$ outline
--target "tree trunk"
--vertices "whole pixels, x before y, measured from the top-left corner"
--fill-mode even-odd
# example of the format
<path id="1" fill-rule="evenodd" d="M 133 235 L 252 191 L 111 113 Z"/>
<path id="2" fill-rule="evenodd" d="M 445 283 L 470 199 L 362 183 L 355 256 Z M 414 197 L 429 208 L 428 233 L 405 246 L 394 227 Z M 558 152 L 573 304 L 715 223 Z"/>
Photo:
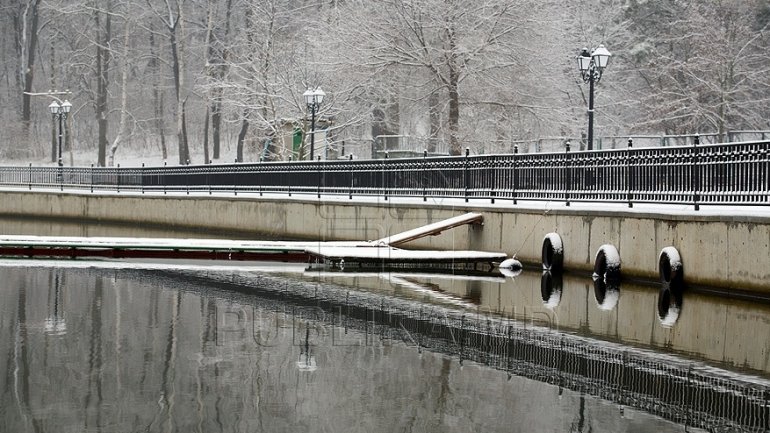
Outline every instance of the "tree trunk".
<path id="1" fill-rule="evenodd" d="M 459 139 L 459 105 L 458 82 L 458 74 L 454 68 L 450 68 L 449 75 L 449 106 L 448 125 L 449 133 L 450 155 L 462 155 L 462 148 Z"/>
<path id="2" fill-rule="evenodd" d="M 23 78 L 22 111 L 22 121 L 26 129 L 28 130 L 31 117 L 31 95 L 29 95 L 33 90 L 33 86 L 35 58 L 37 52 L 38 34 L 38 24 L 39 16 L 38 12 L 40 0 L 34 0 L 27 5 L 23 13 L 22 20 L 23 29 L 21 37 L 22 51 L 21 74 Z"/>
<path id="3" fill-rule="evenodd" d="M 109 77 L 108 73 L 109 65 L 109 54 L 106 49 L 109 45 L 111 37 L 111 14 L 105 14 L 105 24 L 103 29 L 100 24 L 100 13 L 99 9 L 95 9 L 95 18 L 97 30 L 96 63 L 96 78 L 97 82 L 96 101 L 96 115 L 98 126 L 98 166 L 106 166 L 106 152 L 108 144 L 108 91 Z M 109 10 L 110 6 L 109 1 L 105 8 Z"/>
<path id="4" fill-rule="evenodd" d="M 188 164 L 192 163 L 190 155 L 188 136 L 186 125 L 186 98 L 182 104 L 182 129 L 181 131 L 182 135 L 182 139 L 185 144 L 186 159 L 185 163 Z"/>
<path id="5" fill-rule="evenodd" d="M 448 79 L 447 83 L 449 102 L 448 124 L 449 134 L 449 151 L 450 155 L 462 155 L 462 148 L 459 139 L 459 120 L 460 116 L 459 109 L 459 93 L 458 89 L 459 85 L 460 73 L 457 56 L 457 51 L 454 28 L 448 26 L 446 31 L 449 48 L 450 56 L 447 60 L 448 74 Z"/>
<path id="6" fill-rule="evenodd" d="M 212 123 L 213 159 L 220 159 L 221 139 L 221 128 L 222 120 L 221 113 L 223 90 L 221 86 L 217 86 L 214 90 L 211 119 Z M 219 80 L 223 79 L 227 71 L 227 66 L 225 66 L 229 56 L 229 52 L 227 48 L 223 48 L 221 55 L 221 64 L 216 69 L 217 73 L 216 76 Z M 225 44 L 229 41 L 232 6 L 232 0 L 227 0 L 226 5 L 225 30 L 224 39 Z"/>
<path id="7" fill-rule="evenodd" d="M 209 126 L 210 106 L 206 106 L 206 112 L 204 118 L 203 144 L 204 158 L 204 164 L 208 164 L 210 160 L 209 157 Z"/>
<path id="8" fill-rule="evenodd" d="M 434 90 L 429 96 L 428 102 L 429 104 L 429 133 L 428 146 L 427 148 L 428 152 L 432 153 L 436 152 L 441 118 L 440 119 L 439 94 L 439 90 Z"/>
<path id="9" fill-rule="evenodd" d="M 221 102 L 217 99 L 215 100 L 212 106 L 211 120 L 212 136 L 212 142 L 213 150 L 212 148 L 213 159 L 217 160 L 220 158 L 221 138 Z M 221 98 L 221 91 L 216 91 L 220 95 L 214 97 L 217 98 Z"/>
<path id="10" fill-rule="evenodd" d="M 238 136 L 237 145 L 237 151 L 236 162 L 243 162 L 243 152 L 245 137 L 246 137 L 249 125 L 248 120 L 244 117 Z"/>
<path id="11" fill-rule="evenodd" d="M 121 105 L 120 118 L 118 132 L 110 148 L 108 166 L 114 166 L 114 160 L 115 154 L 126 134 L 127 124 L 127 104 L 128 82 L 129 69 L 128 58 L 128 51 L 130 36 L 131 21 L 126 21 L 125 26 L 123 53 L 123 67 L 121 81 Z"/>
<path id="12" fill-rule="evenodd" d="M 179 164 L 184 164 L 189 159 L 187 145 L 184 140 L 183 129 L 183 102 L 181 96 L 182 75 L 178 49 L 178 45 L 176 35 L 176 27 L 171 29 L 170 37 L 173 63 L 173 71 L 177 103 L 176 114 L 177 139 L 178 147 L 178 160 Z"/>
<path id="13" fill-rule="evenodd" d="M 176 98 L 177 100 L 176 121 L 179 161 L 180 164 L 184 164 L 190 160 L 189 146 L 186 140 L 185 128 L 184 105 L 184 99 L 182 95 L 184 84 L 184 55 L 182 41 L 184 37 L 183 28 L 183 24 L 182 7 L 178 5 L 177 16 L 174 21 L 169 23 L 169 34 L 172 53 L 172 61 Z"/>
<path id="14" fill-rule="evenodd" d="M 155 127 L 160 140 L 160 146 L 162 154 L 162 158 L 165 162 L 168 157 L 168 151 L 165 139 L 164 116 L 164 100 L 161 88 L 162 82 L 160 63 L 155 43 L 154 33 L 152 31 L 149 33 L 150 55 L 150 59 L 148 63 L 148 67 L 153 73 L 154 78 L 153 89 L 153 101 L 155 121 Z"/>
<path id="15" fill-rule="evenodd" d="M 57 65 L 55 53 L 55 45 L 54 41 L 51 41 L 50 56 L 50 89 L 57 89 L 58 87 L 56 83 L 56 69 L 55 65 Z M 51 143 L 51 162 L 57 162 L 57 136 L 56 131 L 54 125 Z"/>

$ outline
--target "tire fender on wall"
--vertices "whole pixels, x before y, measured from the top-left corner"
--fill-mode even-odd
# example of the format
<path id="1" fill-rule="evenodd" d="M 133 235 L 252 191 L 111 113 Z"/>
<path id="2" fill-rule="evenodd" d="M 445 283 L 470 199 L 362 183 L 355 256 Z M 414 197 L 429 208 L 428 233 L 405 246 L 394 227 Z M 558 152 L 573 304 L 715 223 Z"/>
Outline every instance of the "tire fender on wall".
<path id="1" fill-rule="evenodd" d="M 659 255 L 658 263 L 659 273 L 661 281 L 665 283 L 678 285 L 682 283 L 683 279 L 683 265 L 680 254 L 676 248 L 671 246 L 662 249 Z"/>
<path id="2" fill-rule="evenodd" d="M 602 278 L 606 280 L 615 280 L 620 278 L 621 263 L 620 256 L 616 247 L 610 244 L 605 244 L 599 248 L 596 254 L 594 264 L 594 276 Z"/>
<path id="3" fill-rule="evenodd" d="M 545 235 L 542 244 L 542 263 L 543 269 L 554 273 L 563 271 L 563 259 L 564 251 L 562 239 L 558 233 L 553 232 Z"/>

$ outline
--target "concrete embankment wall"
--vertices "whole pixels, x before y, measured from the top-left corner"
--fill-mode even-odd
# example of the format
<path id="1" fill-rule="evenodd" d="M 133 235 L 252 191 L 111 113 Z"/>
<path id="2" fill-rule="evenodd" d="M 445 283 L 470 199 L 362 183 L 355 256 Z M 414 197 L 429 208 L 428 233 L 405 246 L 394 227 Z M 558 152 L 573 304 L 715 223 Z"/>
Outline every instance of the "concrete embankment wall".
<path id="1" fill-rule="evenodd" d="M 591 270 L 597 250 L 604 244 L 614 244 L 621 255 L 623 276 L 658 279 L 658 256 L 662 248 L 672 245 L 679 250 L 684 264 L 684 280 L 689 283 L 770 292 L 770 218 L 757 216 L 667 215 L 618 208 L 605 211 L 577 209 L 555 204 L 547 211 L 508 204 L 488 205 L 468 205 L 449 202 L 397 202 L 381 200 L 355 204 L 343 199 L 319 200 L 313 196 L 277 197 L 185 195 L 92 194 L 26 191 L 0 191 L 0 216 L 18 218 L 28 221 L 57 219 L 85 224 L 126 224 L 158 229 L 168 228 L 170 238 L 176 232 L 218 233 L 243 238 L 261 238 L 340 240 L 372 240 L 471 211 L 484 213 L 484 226 L 460 227 L 409 245 L 415 248 L 502 251 L 530 263 L 540 263 L 543 236 L 550 232 L 559 233 L 564 241 L 564 268 L 574 270 Z"/>

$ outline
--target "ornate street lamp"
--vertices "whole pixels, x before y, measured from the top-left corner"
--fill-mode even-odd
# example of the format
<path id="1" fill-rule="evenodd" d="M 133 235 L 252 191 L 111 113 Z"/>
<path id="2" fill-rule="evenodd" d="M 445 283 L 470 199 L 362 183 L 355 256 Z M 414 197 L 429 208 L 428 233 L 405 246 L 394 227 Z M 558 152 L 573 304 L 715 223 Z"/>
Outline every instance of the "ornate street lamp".
<path id="1" fill-rule="evenodd" d="M 55 100 L 49 105 L 49 109 L 55 119 L 58 118 L 58 125 L 59 129 L 58 140 L 58 149 L 57 153 L 58 157 L 57 161 L 60 168 L 63 167 L 62 154 L 63 121 L 67 116 L 71 109 L 72 105 L 67 99 L 60 104 Z"/>
<path id="2" fill-rule="evenodd" d="M 316 114 L 326 94 L 320 87 L 319 87 L 314 90 L 308 89 L 304 92 L 303 96 L 307 105 L 307 106 L 311 113 L 311 131 L 310 154 L 310 160 L 314 160 L 314 150 L 315 120 Z"/>
<path id="3" fill-rule="evenodd" d="M 611 54 L 602 43 L 589 54 L 588 48 L 583 48 L 581 52 L 577 57 L 578 65 L 583 81 L 589 84 L 588 130 L 587 147 L 588 150 L 593 150 L 593 125 L 594 103 L 594 85 L 600 81 L 604 70 L 607 67 Z"/>

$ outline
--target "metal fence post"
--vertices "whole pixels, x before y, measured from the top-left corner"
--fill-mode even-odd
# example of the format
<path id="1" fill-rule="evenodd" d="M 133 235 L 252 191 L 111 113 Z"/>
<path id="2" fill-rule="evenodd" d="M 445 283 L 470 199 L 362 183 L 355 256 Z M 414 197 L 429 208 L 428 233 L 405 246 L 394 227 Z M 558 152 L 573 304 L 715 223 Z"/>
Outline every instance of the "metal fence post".
<path id="1" fill-rule="evenodd" d="M 388 181 L 387 162 L 389 158 L 389 151 L 385 149 L 385 153 L 383 161 L 383 184 L 384 200 L 388 200 Z"/>
<path id="2" fill-rule="evenodd" d="M 627 195 L 628 207 L 632 209 L 633 205 L 632 199 L 633 197 L 633 187 L 632 183 L 633 181 L 631 161 L 631 151 L 633 144 L 632 138 L 628 138 L 628 146 L 626 152 L 626 179 Z"/>
<path id="3" fill-rule="evenodd" d="M 117 193 L 121 192 L 120 191 L 120 164 L 118 164 L 117 163 L 115 172 L 116 174 L 116 185 Z"/>
<path id="4" fill-rule="evenodd" d="M 693 193 L 693 198 L 694 210 L 699 210 L 699 180 L 700 172 L 698 164 L 698 146 L 700 143 L 699 135 L 696 134 L 694 138 L 692 149 L 691 168 L 691 185 Z"/>
<path id="5" fill-rule="evenodd" d="M 469 195 L 469 184 L 470 180 L 469 175 L 469 148 L 467 147 L 465 148 L 464 167 L 464 192 L 465 202 L 469 201 L 468 193 Z"/>
<path id="6" fill-rule="evenodd" d="M 767 143 L 763 143 L 764 155 L 765 161 L 764 165 L 765 191 L 765 201 L 770 203 L 770 149 Z"/>
<path id="7" fill-rule="evenodd" d="M 29 173 L 28 171 L 29 177 L 29 190 L 33 189 L 32 188 L 32 163 L 29 163 Z"/>
<path id="8" fill-rule="evenodd" d="M 90 192 L 93 193 L 94 189 L 94 165 L 92 162 L 90 165 Z"/>
<path id="9" fill-rule="evenodd" d="M 141 193 L 144 194 L 144 190 L 145 174 L 145 164 L 146 163 L 142 162 L 141 169 L 141 173 L 140 177 L 141 181 Z"/>
<path id="10" fill-rule="evenodd" d="M 207 188 L 208 186 L 209 195 L 212 195 L 212 187 L 213 189 L 212 180 L 212 176 L 211 169 L 210 167 L 206 167 L 204 168 L 205 172 L 205 181 Z M 209 160 L 206 164 L 207 165 L 211 165 L 213 161 Z"/>
<path id="11" fill-rule="evenodd" d="M 518 145 L 514 145 L 513 160 L 513 179 L 512 192 L 513 204 L 517 204 L 517 199 L 516 192 L 518 181 L 517 161 L 517 157 L 519 149 Z"/>
<path id="12" fill-rule="evenodd" d="M 323 178 L 323 173 L 321 161 L 321 157 L 319 154 L 317 157 L 317 171 L 318 175 L 317 192 L 317 196 L 320 200 L 321 196 L 321 186 Z"/>
<path id="13" fill-rule="evenodd" d="M 190 189 L 190 170 L 189 166 L 190 162 L 189 160 L 190 159 L 186 160 L 186 169 L 185 167 L 186 172 L 185 176 L 186 182 L 186 194 L 189 195 Z"/>
<path id="14" fill-rule="evenodd" d="M 565 198 L 566 206 L 570 206 L 569 195 L 571 184 L 571 177 L 570 154 L 570 143 L 568 140 L 565 144 L 565 150 L 566 148 L 564 165 L 565 169 L 564 171 L 565 189 Z"/>
<path id="15" fill-rule="evenodd" d="M 349 195 L 349 199 L 352 199 L 352 195 L 354 183 L 353 162 L 353 155 L 352 152 L 349 156 L 350 172 L 350 182 Z"/>
<path id="16" fill-rule="evenodd" d="M 168 183 L 168 169 L 166 168 L 168 165 L 168 161 L 163 161 L 163 194 L 166 194 L 166 186 Z"/>
<path id="17" fill-rule="evenodd" d="M 489 158 L 490 164 L 490 171 L 489 175 L 490 187 L 490 200 L 491 204 L 495 204 L 495 193 L 496 171 L 496 158 Z"/>
<path id="18" fill-rule="evenodd" d="M 423 185 L 423 202 L 427 201 L 427 157 L 428 153 L 427 149 L 424 149 L 423 156 L 423 171 L 422 175 Z"/>
<path id="19" fill-rule="evenodd" d="M 259 160 L 259 164 L 257 170 L 257 179 L 259 195 L 260 197 L 263 196 L 263 183 L 261 177 L 264 158 L 260 156 Z"/>

